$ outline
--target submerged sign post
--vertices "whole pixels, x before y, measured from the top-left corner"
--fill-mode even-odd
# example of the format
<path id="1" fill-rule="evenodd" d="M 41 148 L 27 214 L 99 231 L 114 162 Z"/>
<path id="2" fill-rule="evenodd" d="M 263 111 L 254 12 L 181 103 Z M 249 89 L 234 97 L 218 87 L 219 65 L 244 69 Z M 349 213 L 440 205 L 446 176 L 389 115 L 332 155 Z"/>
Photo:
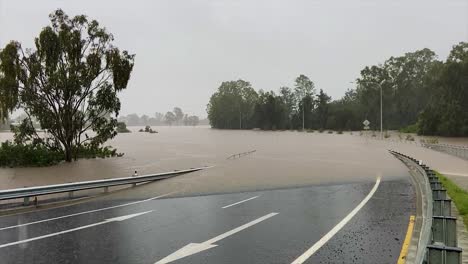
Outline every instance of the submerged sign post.
<path id="1" fill-rule="evenodd" d="M 365 130 L 369 130 L 370 129 L 369 124 L 370 126 L 370 123 L 367 119 L 363 121 L 364 129 Z"/>

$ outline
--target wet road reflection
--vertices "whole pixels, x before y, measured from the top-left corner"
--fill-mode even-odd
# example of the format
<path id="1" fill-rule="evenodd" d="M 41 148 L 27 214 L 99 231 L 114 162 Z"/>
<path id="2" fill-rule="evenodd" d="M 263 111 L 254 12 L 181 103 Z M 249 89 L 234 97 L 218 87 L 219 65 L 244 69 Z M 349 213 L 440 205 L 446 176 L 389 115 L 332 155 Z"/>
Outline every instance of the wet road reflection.
<path id="1" fill-rule="evenodd" d="M 0 249 L 1 263 L 155 263 L 190 243 L 201 243 L 260 217 L 275 212 L 279 213 L 271 218 L 216 242 L 218 246 L 179 260 L 173 263 L 290 263 L 337 224 L 366 197 L 375 182 L 358 184 L 326 185 L 256 192 L 163 199 L 67 218 L 10 230 L 0 231 L 0 244 L 50 233 L 58 232 L 102 221 L 113 217 L 153 210 L 153 212 L 124 221 L 105 224 L 45 239 Z M 414 211 L 414 195 L 409 180 L 383 181 L 375 194 L 349 223 L 311 257 L 310 263 L 334 263 L 339 260 L 351 260 L 344 263 L 383 263 L 394 262 L 398 256 L 401 243 L 406 231 L 407 220 Z M 34 219 L 42 219 L 59 215 L 55 209 L 40 211 L 34 214 L 0 217 L 0 227 L 13 223 L 25 223 Z M 258 197 L 227 209 L 221 207 L 254 196 Z M 67 208 L 68 213 L 86 209 L 86 203 Z M 89 203 L 90 208 L 97 208 L 99 201 Z"/>

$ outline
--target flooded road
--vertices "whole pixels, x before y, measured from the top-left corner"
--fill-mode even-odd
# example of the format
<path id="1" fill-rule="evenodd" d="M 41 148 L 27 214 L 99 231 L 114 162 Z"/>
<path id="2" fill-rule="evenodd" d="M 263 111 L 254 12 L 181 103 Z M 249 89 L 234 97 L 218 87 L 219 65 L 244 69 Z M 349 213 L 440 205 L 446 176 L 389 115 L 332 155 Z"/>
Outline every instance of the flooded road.
<path id="1" fill-rule="evenodd" d="M 26 168 L 0 169 L 0 189 L 107 178 L 129 176 L 137 169 L 139 175 L 207 165 L 216 165 L 213 169 L 176 178 L 170 181 L 161 182 L 157 188 L 171 189 L 172 188 L 183 189 L 186 194 L 200 194 L 258 190 L 324 184 L 371 181 L 378 176 L 383 176 L 383 180 L 397 179 L 407 175 L 407 170 L 400 162 L 387 153 L 387 146 L 379 146 L 359 136 L 346 134 L 306 133 L 287 131 L 251 131 L 217 130 L 206 127 L 157 127 L 158 134 L 135 132 L 140 128 L 132 127 L 133 133 L 121 134 L 108 143 L 126 154 L 120 158 L 81 160 L 69 164 L 65 163 L 56 166 L 41 168 Z M 239 158 L 226 159 L 233 154 L 245 152 L 252 150 L 257 152 Z M 4 140 L 12 136 L 8 133 L 0 133 L 0 140 Z"/>
<path id="2" fill-rule="evenodd" d="M 38 263 L 173 263 L 292 263 L 338 263 L 395 263 L 402 245 L 410 215 L 415 215 L 415 195 L 407 168 L 386 151 L 393 143 L 377 141 L 356 135 L 344 134 L 215 130 L 204 127 L 160 127 L 157 134 L 139 133 L 119 134 L 110 144 L 126 155 L 120 158 L 86 160 L 44 168 L 0 169 L 2 188 L 127 176 L 135 170 L 142 174 L 209 165 L 213 168 L 143 185 L 61 207 L 44 207 L 40 204 L 38 210 L 0 217 L 0 257 L 10 263 L 22 263 L 34 261 Z M 254 151 L 238 158 L 231 155 Z"/>

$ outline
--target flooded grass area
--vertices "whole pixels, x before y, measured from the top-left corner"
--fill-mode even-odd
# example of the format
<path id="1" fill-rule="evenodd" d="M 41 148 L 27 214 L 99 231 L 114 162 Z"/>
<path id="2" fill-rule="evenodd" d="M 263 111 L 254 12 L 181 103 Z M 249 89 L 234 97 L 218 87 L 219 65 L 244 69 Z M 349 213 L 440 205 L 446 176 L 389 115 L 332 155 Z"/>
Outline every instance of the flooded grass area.
<path id="1" fill-rule="evenodd" d="M 451 199 L 453 200 L 459 212 L 459 213 L 463 218 L 465 226 L 465 228 L 468 228 L 468 191 L 462 188 L 457 185 L 452 181 L 445 176 L 441 174 L 437 171 L 436 174 L 446 190 Z"/>

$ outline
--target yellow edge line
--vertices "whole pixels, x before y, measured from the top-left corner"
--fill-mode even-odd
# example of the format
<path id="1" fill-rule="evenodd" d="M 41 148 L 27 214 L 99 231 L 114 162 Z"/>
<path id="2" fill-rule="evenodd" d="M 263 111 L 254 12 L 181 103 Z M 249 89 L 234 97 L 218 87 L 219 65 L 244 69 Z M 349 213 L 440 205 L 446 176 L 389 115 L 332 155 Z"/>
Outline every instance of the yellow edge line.
<path id="1" fill-rule="evenodd" d="M 398 259 L 397 264 L 405 264 L 409 246 L 412 235 L 415 220 L 415 216 L 410 216 L 410 219 L 407 231 L 404 242 L 403 243 L 400 255 Z"/>

